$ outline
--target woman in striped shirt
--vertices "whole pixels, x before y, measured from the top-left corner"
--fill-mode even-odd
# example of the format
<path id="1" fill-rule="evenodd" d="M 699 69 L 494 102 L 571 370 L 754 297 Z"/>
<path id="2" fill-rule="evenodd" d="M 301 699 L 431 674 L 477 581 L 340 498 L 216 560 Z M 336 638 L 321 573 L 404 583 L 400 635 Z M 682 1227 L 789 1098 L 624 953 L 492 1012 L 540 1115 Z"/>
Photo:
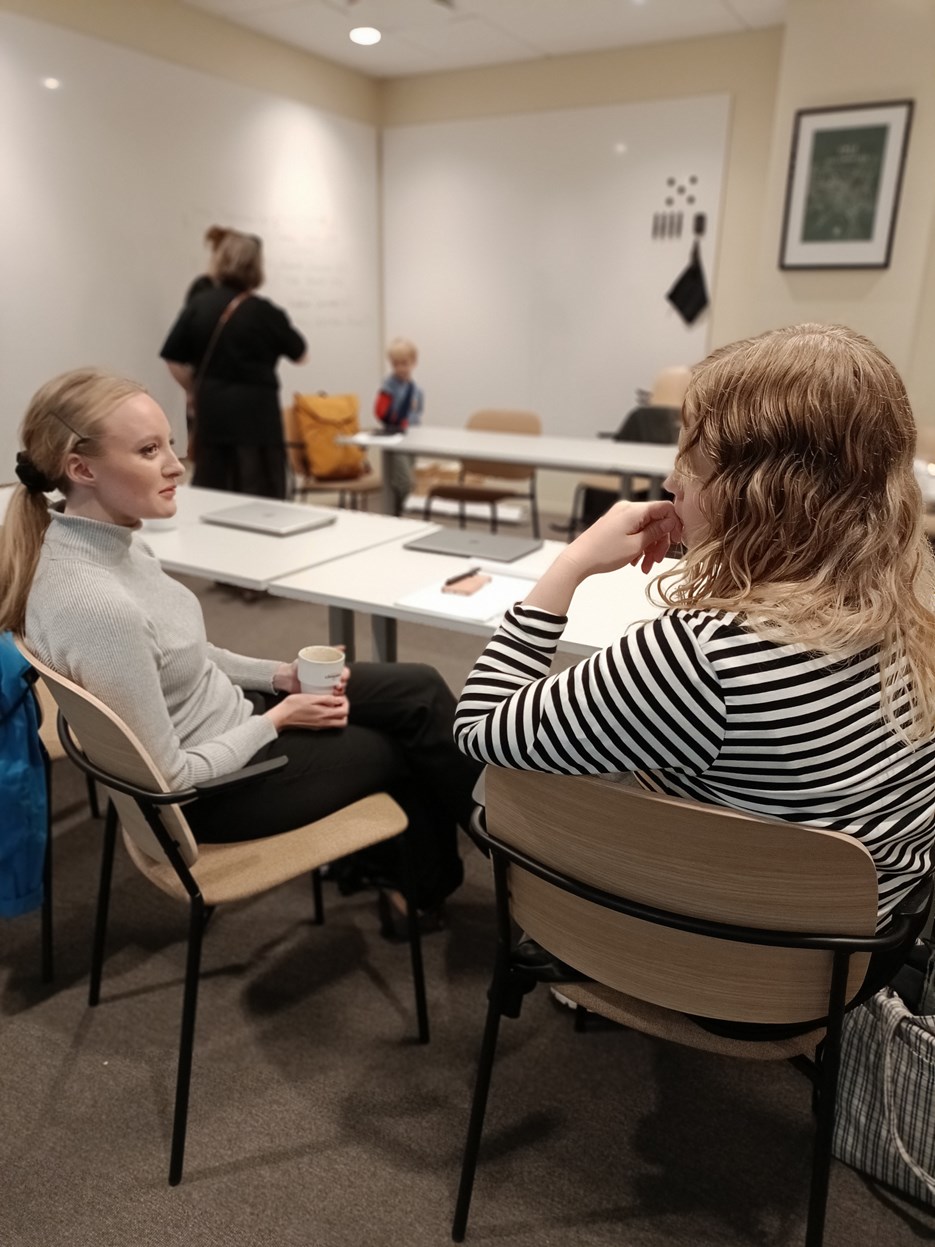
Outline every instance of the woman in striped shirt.
<path id="1" fill-rule="evenodd" d="M 935 821 L 935 564 L 922 530 L 921 496 L 913 474 L 915 428 L 905 388 L 892 363 L 868 340 L 844 327 L 807 324 L 775 331 L 719 349 L 696 368 L 686 395 L 677 465 L 667 484 L 675 502 L 620 503 L 564 550 L 524 601 L 509 611 L 467 680 L 456 714 L 455 738 L 468 755 L 495 765 L 572 774 L 631 772 L 649 789 L 854 835 L 866 845 L 879 871 L 879 923 L 931 868 Z M 575 589 L 589 576 L 640 562 L 647 571 L 681 540 L 687 551 L 680 565 L 655 582 L 668 609 L 657 619 L 635 626 L 615 644 L 555 676 L 548 673 Z"/>

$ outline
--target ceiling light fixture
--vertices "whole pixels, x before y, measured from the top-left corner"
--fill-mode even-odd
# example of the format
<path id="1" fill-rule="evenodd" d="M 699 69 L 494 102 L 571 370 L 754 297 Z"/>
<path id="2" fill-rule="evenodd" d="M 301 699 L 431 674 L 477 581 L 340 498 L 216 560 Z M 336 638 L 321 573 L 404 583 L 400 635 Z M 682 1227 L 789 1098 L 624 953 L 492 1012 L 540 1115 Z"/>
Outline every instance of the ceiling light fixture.
<path id="1" fill-rule="evenodd" d="M 381 33 L 377 28 L 366 26 L 353 28 L 350 32 L 350 40 L 360 45 L 369 46 L 378 43 L 382 37 Z"/>
<path id="2" fill-rule="evenodd" d="M 46 77 L 41 80 L 41 84 L 48 90 L 57 90 L 61 85 L 60 80 L 53 77 Z"/>

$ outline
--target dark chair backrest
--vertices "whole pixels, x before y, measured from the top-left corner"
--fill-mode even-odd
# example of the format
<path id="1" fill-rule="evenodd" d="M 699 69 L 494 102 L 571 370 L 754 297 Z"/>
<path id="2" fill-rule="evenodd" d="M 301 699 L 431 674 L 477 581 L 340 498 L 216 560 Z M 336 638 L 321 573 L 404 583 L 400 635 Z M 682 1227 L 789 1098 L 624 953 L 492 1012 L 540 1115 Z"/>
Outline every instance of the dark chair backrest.
<path id="1" fill-rule="evenodd" d="M 679 407 L 646 405 L 633 408 L 624 418 L 621 424 L 613 436 L 613 440 L 658 444 L 677 444 L 680 430 L 681 415 Z"/>

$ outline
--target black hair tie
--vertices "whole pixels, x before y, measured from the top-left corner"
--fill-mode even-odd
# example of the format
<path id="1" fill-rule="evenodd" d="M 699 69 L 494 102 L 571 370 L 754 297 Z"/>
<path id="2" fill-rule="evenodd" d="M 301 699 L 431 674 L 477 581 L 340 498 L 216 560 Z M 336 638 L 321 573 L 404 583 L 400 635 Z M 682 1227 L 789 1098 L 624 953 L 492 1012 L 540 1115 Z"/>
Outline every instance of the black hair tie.
<path id="1" fill-rule="evenodd" d="M 16 475 L 30 494 L 51 492 L 55 488 L 54 483 L 50 481 L 30 459 L 24 452 L 19 451 L 16 457 Z"/>

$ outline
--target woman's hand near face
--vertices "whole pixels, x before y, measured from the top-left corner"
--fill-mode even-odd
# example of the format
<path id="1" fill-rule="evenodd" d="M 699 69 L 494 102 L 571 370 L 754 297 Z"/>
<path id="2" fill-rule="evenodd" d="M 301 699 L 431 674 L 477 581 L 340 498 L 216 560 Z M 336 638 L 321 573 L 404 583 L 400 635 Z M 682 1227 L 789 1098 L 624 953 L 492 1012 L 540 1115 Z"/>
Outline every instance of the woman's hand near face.
<path id="1" fill-rule="evenodd" d="M 580 570 L 579 583 L 590 575 L 616 570 L 621 567 L 641 563 L 643 572 L 647 572 L 668 553 L 670 545 L 681 541 L 682 527 L 672 502 L 659 500 L 645 503 L 618 502 L 571 543 L 561 557 Z"/>
<path id="2" fill-rule="evenodd" d="M 608 572 L 639 563 L 646 574 L 668 553 L 670 546 L 682 540 L 682 525 L 672 503 L 665 501 L 634 503 L 622 501 L 613 505 L 609 511 L 581 534 L 562 552 L 525 600 L 525 604 L 540 607 L 556 614 L 566 614 L 575 590 L 590 575 Z"/>
<path id="3" fill-rule="evenodd" d="M 265 713 L 279 732 L 286 728 L 302 728 L 316 730 L 343 728 L 348 724 L 349 702 L 343 691 L 325 694 L 305 693 L 291 693 Z"/>

